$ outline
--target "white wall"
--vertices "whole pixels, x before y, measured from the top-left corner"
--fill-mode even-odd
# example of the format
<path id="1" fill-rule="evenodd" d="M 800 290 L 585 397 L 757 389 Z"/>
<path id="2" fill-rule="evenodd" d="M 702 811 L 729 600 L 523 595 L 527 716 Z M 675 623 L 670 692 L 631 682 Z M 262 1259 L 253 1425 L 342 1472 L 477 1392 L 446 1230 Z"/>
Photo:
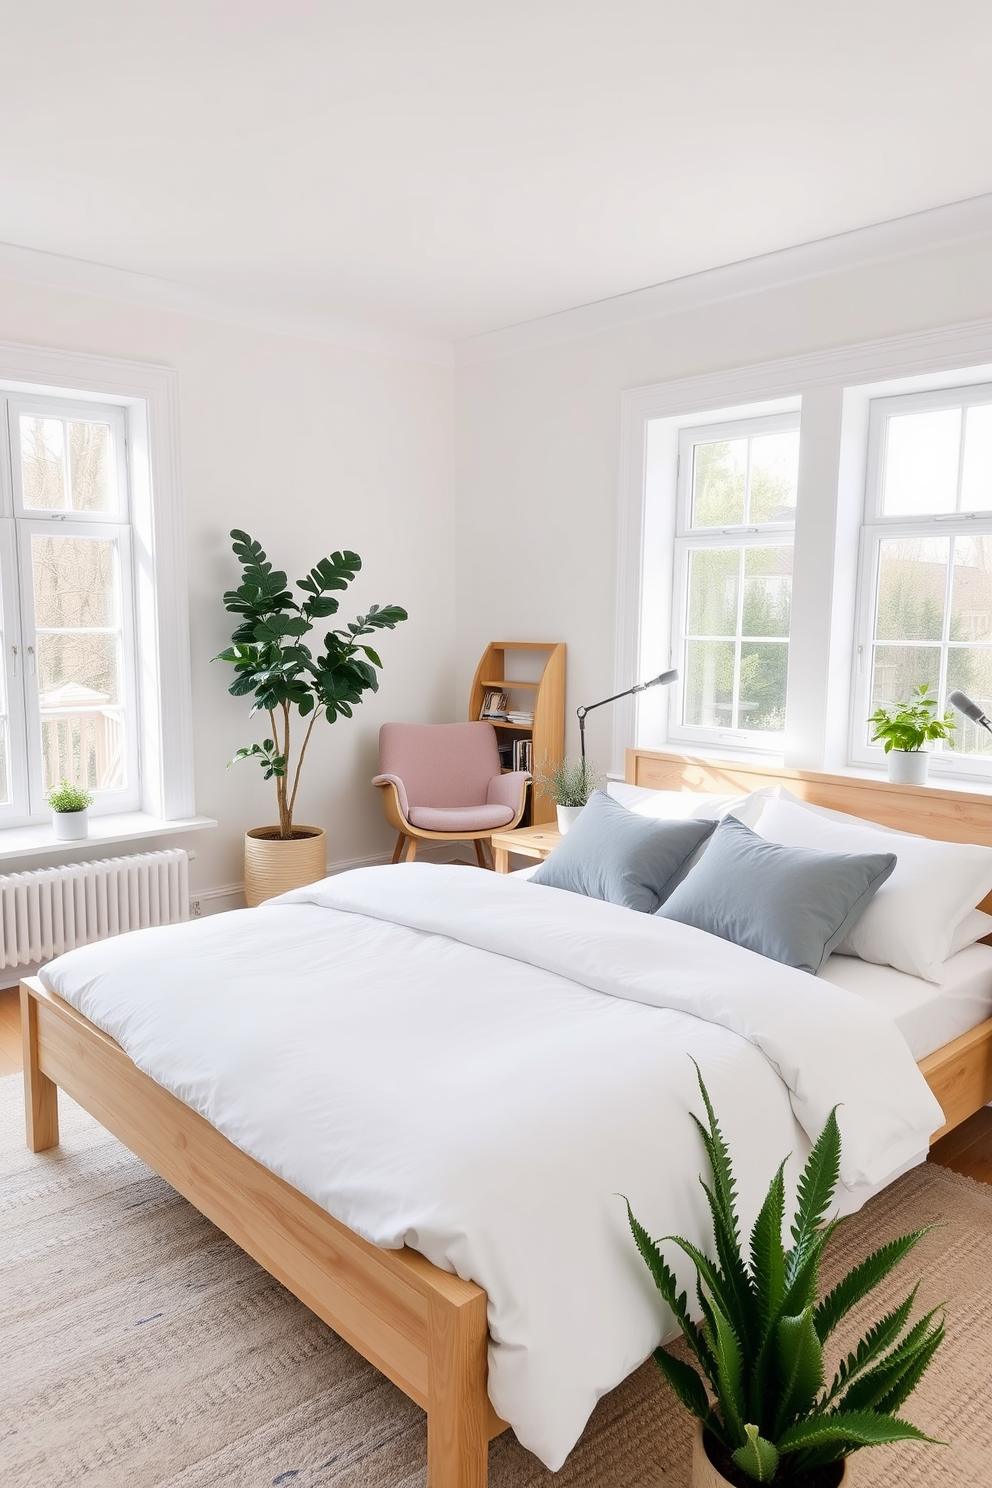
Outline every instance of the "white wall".
<path id="1" fill-rule="evenodd" d="M 464 692 L 484 641 L 494 637 L 565 641 L 568 646 L 568 748 L 578 748 L 574 708 L 614 691 L 615 571 L 621 392 L 631 388 L 992 316 L 992 238 L 978 240 L 887 261 L 460 368 L 457 382 L 458 686 Z M 588 721 L 589 752 L 604 767 L 610 762 L 610 709 L 602 709 Z"/>
<path id="2" fill-rule="evenodd" d="M 243 701 L 227 695 L 230 668 L 209 661 L 229 639 L 230 623 L 220 596 L 238 577 L 227 534 L 233 526 L 248 529 L 293 580 L 333 548 L 351 547 L 361 554 L 365 568 L 342 602 L 345 617 L 373 602 L 403 604 L 410 621 L 382 638 L 383 675 L 380 693 L 365 703 L 355 717 L 315 731 L 297 805 L 297 820 L 325 825 L 331 862 L 373 855 L 391 846 L 378 795 L 367 783 L 375 772 L 377 729 L 385 719 L 443 720 L 454 716 L 453 374 L 450 370 L 86 296 L 0 281 L 0 340 L 151 362 L 177 369 L 180 379 L 182 469 L 188 554 L 197 810 L 221 823 L 182 842 L 198 851 L 192 874 L 193 890 L 240 884 L 243 830 L 274 819 L 274 796 L 251 761 L 225 769 L 236 747 L 263 735 Z"/>

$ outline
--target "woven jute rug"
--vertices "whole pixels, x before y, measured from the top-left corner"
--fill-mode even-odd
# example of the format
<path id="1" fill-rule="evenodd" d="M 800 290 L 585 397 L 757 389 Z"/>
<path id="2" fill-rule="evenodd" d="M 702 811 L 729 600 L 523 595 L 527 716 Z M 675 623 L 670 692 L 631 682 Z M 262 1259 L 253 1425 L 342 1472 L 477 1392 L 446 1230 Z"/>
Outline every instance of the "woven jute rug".
<path id="1" fill-rule="evenodd" d="M 62 1147 L 35 1157 L 24 1148 L 19 1075 L 0 1080 L 0 1481 L 8 1488 L 328 1488 L 421 1488 L 426 1480 L 426 1434 L 423 1414 L 154 1174 L 75 1106 L 61 1097 Z M 849 1474 L 856 1488 L 988 1488 L 992 1483 L 992 1189 L 929 1165 L 904 1177 L 845 1226 L 829 1260 L 827 1281 L 888 1237 L 928 1223 L 940 1224 L 871 1304 L 876 1317 L 922 1274 L 921 1303 L 947 1303 L 948 1340 L 905 1414 L 949 1446 L 881 1448 L 857 1454 Z M 490 1448 L 491 1488 L 682 1488 L 688 1481 L 690 1425 L 650 1362 L 602 1401 L 562 1472 L 551 1475 L 507 1433 Z"/>

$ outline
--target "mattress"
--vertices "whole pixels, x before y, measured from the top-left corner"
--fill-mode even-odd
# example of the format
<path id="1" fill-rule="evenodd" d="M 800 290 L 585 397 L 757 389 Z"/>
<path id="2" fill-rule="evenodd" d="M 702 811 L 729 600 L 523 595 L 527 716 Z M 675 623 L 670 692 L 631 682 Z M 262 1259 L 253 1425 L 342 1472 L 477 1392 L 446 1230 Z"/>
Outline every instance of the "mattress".
<path id="1" fill-rule="evenodd" d="M 886 966 L 870 963 L 851 956 L 831 955 L 818 976 L 866 999 L 896 1022 L 917 1062 L 992 1016 L 992 946 L 978 943 L 963 950 L 946 960 L 942 982 L 932 983 Z"/>

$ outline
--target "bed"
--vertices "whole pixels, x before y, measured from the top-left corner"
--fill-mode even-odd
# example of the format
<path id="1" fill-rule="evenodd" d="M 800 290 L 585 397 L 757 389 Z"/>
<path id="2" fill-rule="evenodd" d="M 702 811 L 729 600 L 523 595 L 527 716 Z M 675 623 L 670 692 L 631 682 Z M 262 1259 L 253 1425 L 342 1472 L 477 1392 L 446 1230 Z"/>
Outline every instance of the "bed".
<path id="1" fill-rule="evenodd" d="M 426 1410 L 428 1421 L 428 1480 L 431 1488 L 484 1488 L 488 1441 L 506 1427 L 490 1403 L 488 1386 L 489 1298 L 481 1287 L 428 1260 L 418 1250 L 375 1245 L 222 1134 L 217 1127 L 136 1065 L 117 1041 L 34 978 L 22 984 L 27 1130 L 31 1149 L 41 1151 L 58 1142 L 57 1089 L 63 1088 Z M 751 791 L 777 781 L 811 802 L 933 837 L 992 845 L 992 802 L 984 796 L 745 766 L 718 766 L 683 756 L 632 750 L 626 763 L 629 782 L 658 789 Z M 944 1111 L 946 1131 L 992 1099 L 992 1018 L 967 1030 L 920 1061 L 920 1068 Z M 272 997 L 269 1010 L 272 1040 L 291 1030 L 294 1008 Z M 447 1036 L 443 1025 L 418 1030 L 420 1055 Z"/>

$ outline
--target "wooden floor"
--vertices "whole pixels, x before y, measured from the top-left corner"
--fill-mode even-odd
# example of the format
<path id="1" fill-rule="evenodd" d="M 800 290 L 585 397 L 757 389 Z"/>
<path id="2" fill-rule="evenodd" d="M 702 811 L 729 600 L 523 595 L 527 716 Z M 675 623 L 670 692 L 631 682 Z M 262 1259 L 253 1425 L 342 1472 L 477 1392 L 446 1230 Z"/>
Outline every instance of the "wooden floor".
<path id="1" fill-rule="evenodd" d="M 976 1180 L 992 1184 L 992 1108 L 986 1106 L 939 1142 L 931 1149 L 930 1160 Z M 19 1072 L 22 1066 L 20 1036 L 19 997 L 17 988 L 0 990 L 0 1077 Z"/>

